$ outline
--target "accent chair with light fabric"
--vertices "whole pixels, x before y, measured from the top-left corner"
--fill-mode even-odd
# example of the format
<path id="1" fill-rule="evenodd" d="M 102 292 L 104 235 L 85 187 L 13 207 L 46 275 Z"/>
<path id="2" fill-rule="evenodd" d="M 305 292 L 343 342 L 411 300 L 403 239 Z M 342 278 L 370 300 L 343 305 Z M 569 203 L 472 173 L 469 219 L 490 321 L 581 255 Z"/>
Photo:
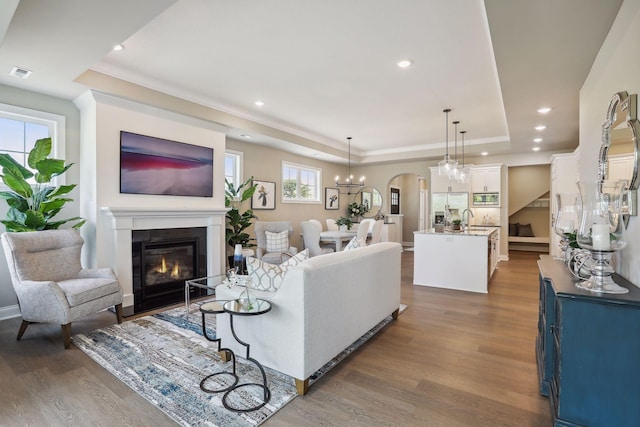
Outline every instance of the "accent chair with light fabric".
<path id="1" fill-rule="evenodd" d="M 261 221 L 256 221 L 254 227 L 257 245 L 256 252 L 256 258 L 268 263 L 279 264 L 283 261 L 283 254 L 292 255 L 297 253 L 297 248 L 290 245 L 292 234 L 294 230 L 290 221 L 265 222 Z"/>
<path id="2" fill-rule="evenodd" d="M 64 345 L 66 349 L 70 348 L 71 330 L 71 322 L 83 317 L 114 306 L 118 323 L 122 323 L 122 290 L 117 278 L 111 268 L 83 269 L 81 263 L 81 252 L 84 241 L 77 230 L 66 229 L 29 232 L 8 232 L 3 234 L 1 238 L 15 292 L 18 298 L 22 319 L 17 339 L 21 339 L 29 324 L 34 323 L 61 323 Z"/>
<path id="3" fill-rule="evenodd" d="M 321 230 L 319 230 L 317 224 L 311 221 L 302 221 L 301 224 L 303 239 L 304 247 L 309 250 L 310 256 L 312 257 L 329 253 L 334 252 L 333 248 L 326 247 L 324 248 L 320 246 L 320 234 Z"/>
<path id="4" fill-rule="evenodd" d="M 319 230 L 319 232 L 321 232 L 323 231 L 323 227 L 321 222 L 319 220 L 313 219 L 309 219 L 309 223 L 310 222 L 317 226 Z"/>
<path id="5" fill-rule="evenodd" d="M 366 241 L 367 238 L 375 221 L 371 219 L 363 219 L 360 223 L 357 230 L 357 236 L 359 240 L 362 240 Z"/>

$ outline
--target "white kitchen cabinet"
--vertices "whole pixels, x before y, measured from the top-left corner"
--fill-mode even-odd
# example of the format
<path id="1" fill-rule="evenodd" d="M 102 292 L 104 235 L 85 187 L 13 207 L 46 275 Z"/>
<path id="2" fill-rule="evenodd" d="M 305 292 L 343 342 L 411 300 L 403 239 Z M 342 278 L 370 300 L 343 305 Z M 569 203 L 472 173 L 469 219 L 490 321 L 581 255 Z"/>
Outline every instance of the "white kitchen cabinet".
<path id="1" fill-rule="evenodd" d="M 499 193 L 501 184 L 501 168 L 498 164 L 497 166 L 481 167 L 473 167 L 471 170 L 471 189 L 472 193 Z"/>
<path id="2" fill-rule="evenodd" d="M 432 193 L 443 192 L 469 192 L 469 183 L 459 183 L 454 180 L 449 180 L 448 176 L 440 176 L 438 173 L 438 167 L 430 167 L 431 174 L 431 180 L 430 184 Z"/>

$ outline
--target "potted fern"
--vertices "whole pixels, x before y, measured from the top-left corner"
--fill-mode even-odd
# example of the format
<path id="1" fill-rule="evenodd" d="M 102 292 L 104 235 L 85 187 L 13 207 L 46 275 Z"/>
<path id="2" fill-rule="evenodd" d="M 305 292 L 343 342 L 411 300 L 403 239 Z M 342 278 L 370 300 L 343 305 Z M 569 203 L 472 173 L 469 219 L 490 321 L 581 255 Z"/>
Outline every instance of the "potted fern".
<path id="1" fill-rule="evenodd" d="M 28 156 L 28 169 L 23 166 L 6 153 L 0 154 L 0 166 L 2 170 L 0 177 L 10 191 L 0 191 L 0 198 L 5 200 L 9 206 L 6 219 L 0 221 L 9 232 L 20 232 L 56 229 L 69 222 L 76 221 L 72 228 L 79 229 L 85 222 L 84 218 L 76 217 L 59 220 L 54 219 L 66 203 L 74 200 L 66 196 L 76 187 L 76 184 L 56 186 L 52 184 L 52 179 L 66 172 L 74 163 L 65 164 L 64 160 L 49 158 L 52 146 L 51 138 L 38 139 Z"/>

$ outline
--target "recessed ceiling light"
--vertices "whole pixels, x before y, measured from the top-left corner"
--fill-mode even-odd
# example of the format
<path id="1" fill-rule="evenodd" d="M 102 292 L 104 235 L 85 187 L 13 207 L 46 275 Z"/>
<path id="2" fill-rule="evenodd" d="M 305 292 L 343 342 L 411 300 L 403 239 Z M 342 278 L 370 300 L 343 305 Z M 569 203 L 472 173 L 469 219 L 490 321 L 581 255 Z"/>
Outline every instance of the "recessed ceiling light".
<path id="1" fill-rule="evenodd" d="M 397 66 L 401 68 L 407 68 L 412 65 L 412 61 L 410 60 L 402 60 L 398 62 L 397 61 Z"/>
<path id="2" fill-rule="evenodd" d="M 251 139 L 252 137 L 251 135 L 243 134 L 241 134 L 240 137 L 248 139 Z"/>
<path id="3" fill-rule="evenodd" d="M 551 110 L 551 108 L 549 107 L 542 107 L 537 110 L 538 113 L 542 114 L 546 114 L 550 112 Z"/>
<path id="4" fill-rule="evenodd" d="M 256 100 L 258 101 L 255 101 L 255 105 L 260 107 L 263 106 L 264 106 L 264 102 L 260 100 Z"/>
<path id="5" fill-rule="evenodd" d="M 540 149 L 540 147 L 538 146 L 534 147 L 531 149 L 534 151 L 539 151 Z"/>
<path id="6" fill-rule="evenodd" d="M 25 79 L 29 78 L 32 73 L 32 71 L 27 69 L 15 66 L 14 66 L 9 73 L 9 75 Z"/>
<path id="7" fill-rule="evenodd" d="M 539 137 L 535 138 L 532 140 L 537 143 L 539 143 L 543 141 L 543 139 Z"/>
<path id="8" fill-rule="evenodd" d="M 546 126 L 544 125 L 537 125 L 539 126 L 535 126 L 535 130 L 540 131 L 544 130 L 545 128 L 546 130 Z"/>
<path id="9" fill-rule="evenodd" d="M 124 49 L 124 45 L 122 44 L 117 44 L 113 46 L 112 50 L 115 51 L 122 51 Z"/>
<path id="10" fill-rule="evenodd" d="M 485 151 L 486 152 L 481 152 L 482 157 L 483 156 L 487 156 L 489 153 Z"/>

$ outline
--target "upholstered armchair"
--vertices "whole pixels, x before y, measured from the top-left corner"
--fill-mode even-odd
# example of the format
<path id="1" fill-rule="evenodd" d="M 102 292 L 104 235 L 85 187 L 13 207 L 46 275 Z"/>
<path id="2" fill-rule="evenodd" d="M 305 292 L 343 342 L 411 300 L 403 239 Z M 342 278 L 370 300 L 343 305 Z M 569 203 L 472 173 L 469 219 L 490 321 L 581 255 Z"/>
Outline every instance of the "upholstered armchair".
<path id="1" fill-rule="evenodd" d="M 279 264 L 283 261 L 282 254 L 297 254 L 297 248 L 290 245 L 292 235 L 294 230 L 290 221 L 264 222 L 260 221 L 256 221 L 254 227 L 257 245 L 256 252 L 256 258 L 261 259 L 265 262 Z"/>
<path id="2" fill-rule="evenodd" d="M 13 285 L 20 307 L 22 322 L 16 340 L 21 339 L 30 323 L 57 323 L 61 324 L 64 345 L 66 349 L 70 348 L 71 336 L 71 322 L 85 316 L 114 306 L 118 323 L 122 322 L 122 290 L 117 278 L 110 268 L 90 269 L 83 269 L 81 265 L 81 252 L 84 241 L 77 230 L 65 229 L 18 233 L 8 232 L 3 234 L 1 238 Z"/>

